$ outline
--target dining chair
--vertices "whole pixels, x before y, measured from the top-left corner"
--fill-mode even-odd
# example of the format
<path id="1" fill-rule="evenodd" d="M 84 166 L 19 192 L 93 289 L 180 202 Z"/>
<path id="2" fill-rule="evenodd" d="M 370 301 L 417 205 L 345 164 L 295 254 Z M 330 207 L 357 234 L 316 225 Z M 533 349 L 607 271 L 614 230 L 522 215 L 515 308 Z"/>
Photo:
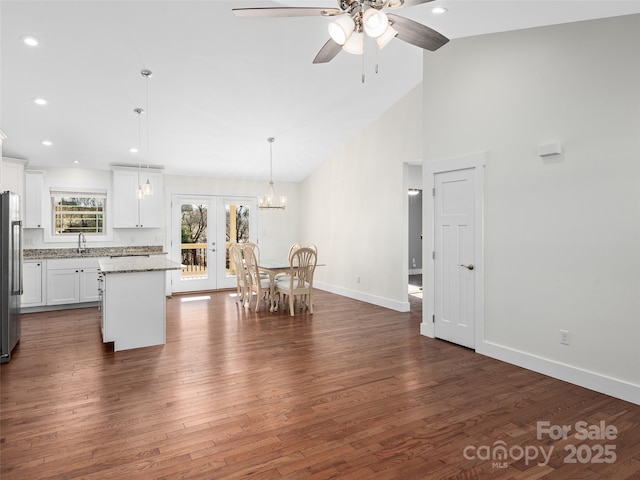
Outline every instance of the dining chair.
<path id="1" fill-rule="evenodd" d="M 290 315 L 294 317 L 294 307 L 295 297 L 301 297 L 300 305 L 303 310 L 306 306 L 313 315 L 313 277 L 317 261 L 317 254 L 312 248 L 302 247 L 294 252 L 290 257 L 288 278 L 277 280 L 275 286 L 275 290 L 278 295 L 282 294 L 284 304 L 288 295 L 288 299 Z"/>
<path id="2" fill-rule="evenodd" d="M 251 248 L 256 256 L 257 264 L 260 265 L 260 249 L 258 245 L 258 244 L 251 242 L 246 242 L 241 244 L 243 251 L 247 248 Z M 259 272 L 260 277 L 264 278 L 268 278 L 267 274 L 263 272 Z M 246 263 L 246 259 L 245 257 L 245 261 Z"/>
<path id="3" fill-rule="evenodd" d="M 237 291 L 236 302 L 240 302 L 244 305 L 250 292 L 250 279 L 243 258 L 243 254 L 242 247 L 238 244 L 232 244 L 229 248 L 231 259 L 233 263 L 237 280 Z"/>
<path id="4" fill-rule="evenodd" d="M 288 258 L 289 263 L 291 263 L 291 259 L 292 255 L 302 246 L 298 243 L 293 243 L 289 249 Z M 289 278 L 289 274 L 287 273 L 280 273 L 275 275 L 275 280 L 284 280 Z"/>
<path id="5" fill-rule="evenodd" d="M 244 244 L 242 249 L 246 268 L 249 278 L 249 291 L 248 306 L 251 307 L 251 303 L 254 291 L 257 294 L 255 310 L 257 313 L 261 299 L 267 301 L 270 290 L 270 279 L 261 275 L 254 245 L 250 244 Z"/>

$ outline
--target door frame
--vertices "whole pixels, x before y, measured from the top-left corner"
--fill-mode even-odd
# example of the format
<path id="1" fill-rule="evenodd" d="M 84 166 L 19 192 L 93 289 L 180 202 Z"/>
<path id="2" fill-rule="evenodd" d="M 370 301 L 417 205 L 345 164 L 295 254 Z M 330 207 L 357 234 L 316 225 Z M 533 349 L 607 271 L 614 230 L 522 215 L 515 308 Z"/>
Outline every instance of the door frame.
<path id="1" fill-rule="evenodd" d="M 252 196 L 234 195 L 223 195 L 208 193 L 203 193 L 199 190 L 184 188 L 179 189 L 169 189 L 166 193 L 166 227 L 167 248 L 170 259 L 180 262 L 180 258 L 173 258 L 174 249 L 173 245 L 174 235 L 179 235 L 175 230 L 175 220 L 173 216 L 173 201 L 179 198 L 206 198 L 211 199 L 216 218 L 214 224 L 209 227 L 215 230 L 214 235 L 216 243 L 216 290 L 223 290 L 235 287 L 236 275 L 226 275 L 224 267 L 226 255 L 226 218 L 225 205 L 229 202 L 241 203 L 250 207 L 252 212 L 257 212 L 250 231 L 250 241 L 258 243 L 259 221 L 257 202 L 256 198 Z M 174 279 L 173 275 L 169 273 L 166 294 L 170 296 L 173 292 Z"/>
<path id="2" fill-rule="evenodd" d="M 474 169 L 476 189 L 474 202 L 475 206 L 475 221 L 474 244 L 475 265 L 476 275 L 474 275 L 475 301 L 475 351 L 482 354 L 484 334 L 484 185 L 484 172 L 486 164 L 486 153 L 481 152 L 430 162 L 424 162 L 423 167 L 423 178 L 425 187 L 423 191 L 423 227 L 425 234 L 423 240 L 423 268 L 427 271 L 422 274 L 425 281 L 423 293 L 423 315 L 420 331 L 421 335 L 436 339 L 434 318 L 435 314 L 435 261 L 433 256 L 435 245 L 435 203 L 433 193 L 435 185 L 435 176 L 440 173 L 469 169 Z"/>

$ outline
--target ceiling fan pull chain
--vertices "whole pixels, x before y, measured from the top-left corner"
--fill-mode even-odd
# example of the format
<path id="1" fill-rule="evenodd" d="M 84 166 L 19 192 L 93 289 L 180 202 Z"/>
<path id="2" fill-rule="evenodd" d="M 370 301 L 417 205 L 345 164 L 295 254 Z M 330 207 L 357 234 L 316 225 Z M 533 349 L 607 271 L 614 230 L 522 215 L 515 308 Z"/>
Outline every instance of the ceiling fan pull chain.
<path id="1" fill-rule="evenodd" d="M 363 43 L 362 62 L 362 82 L 364 85 L 365 81 L 365 65 L 364 42 L 365 44 L 364 39 L 363 37 Z"/>

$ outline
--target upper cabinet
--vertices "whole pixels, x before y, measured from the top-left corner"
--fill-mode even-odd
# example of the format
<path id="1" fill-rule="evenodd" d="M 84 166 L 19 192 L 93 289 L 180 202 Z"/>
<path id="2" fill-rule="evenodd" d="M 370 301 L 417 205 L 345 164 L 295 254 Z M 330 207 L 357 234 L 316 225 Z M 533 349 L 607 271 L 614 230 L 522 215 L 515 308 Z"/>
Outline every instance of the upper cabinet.
<path id="1" fill-rule="evenodd" d="M 25 174 L 25 195 L 24 199 L 25 211 L 25 228 L 43 228 L 43 204 L 44 174 L 41 172 L 31 172 L 27 171 Z"/>
<path id="2" fill-rule="evenodd" d="M 11 191 L 20 195 L 21 199 L 24 197 L 24 180 L 23 178 L 25 161 L 4 157 L 3 157 L 1 166 L 0 183 L 0 191 Z"/>
<path id="3" fill-rule="evenodd" d="M 113 228 L 160 228 L 162 221 L 162 199 L 163 193 L 162 174 L 154 171 L 143 170 L 113 170 Z M 137 198 L 136 193 L 138 186 L 146 183 L 148 179 L 153 188 L 153 194 L 140 199 Z"/>

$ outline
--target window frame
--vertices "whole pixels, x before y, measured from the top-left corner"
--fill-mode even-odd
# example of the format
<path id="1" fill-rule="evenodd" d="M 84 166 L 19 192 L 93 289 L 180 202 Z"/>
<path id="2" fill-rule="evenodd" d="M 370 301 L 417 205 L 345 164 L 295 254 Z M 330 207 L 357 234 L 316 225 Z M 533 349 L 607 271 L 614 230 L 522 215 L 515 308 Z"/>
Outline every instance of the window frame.
<path id="1" fill-rule="evenodd" d="M 63 239 L 72 238 L 81 233 L 90 238 L 103 238 L 107 235 L 108 217 L 108 193 L 106 189 L 51 188 L 49 192 L 50 218 L 50 224 L 49 233 L 52 239 Z M 102 203 L 100 213 L 102 217 L 101 225 L 101 229 L 93 231 L 58 232 L 57 225 L 58 214 L 57 207 L 61 198 L 86 198 L 101 199 Z M 93 210 L 97 224 L 98 210 Z"/>

